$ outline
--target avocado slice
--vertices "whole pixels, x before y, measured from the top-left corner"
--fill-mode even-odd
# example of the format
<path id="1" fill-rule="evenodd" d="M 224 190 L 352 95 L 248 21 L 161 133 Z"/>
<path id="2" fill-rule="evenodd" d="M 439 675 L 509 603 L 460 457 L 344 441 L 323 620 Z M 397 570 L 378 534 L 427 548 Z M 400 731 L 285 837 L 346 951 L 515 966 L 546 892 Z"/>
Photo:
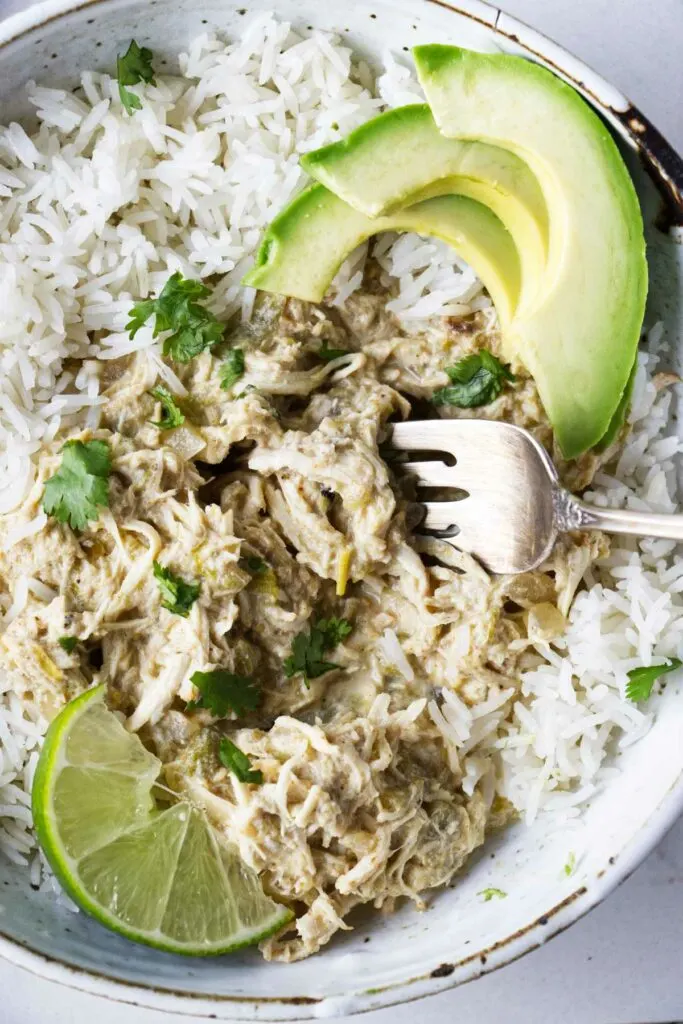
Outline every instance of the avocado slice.
<path id="1" fill-rule="evenodd" d="M 600 451 L 606 450 L 617 438 L 625 423 L 633 395 L 636 375 L 638 367 L 638 358 L 636 357 L 629 378 L 616 410 L 605 433 L 600 440 L 596 447 Z"/>
<path id="2" fill-rule="evenodd" d="M 509 149 L 528 164 L 543 189 L 549 216 L 550 233 L 545 285 L 538 299 L 526 295 L 503 338 L 508 357 L 517 356 L 532 374 L 564 455 L 569 459 L 598 443 L 608 431 L 625 392 L 634 362 L 644 313 L 647 278 L 642 218 L 634 186 L 613 139 L 600 119 L 573 89 L 542 67 L 515 56 L 478 53 L 450 46 L 434 44 L 414 48 L 418 75 L 439 128 L 447 136 L 463 140 L 475 140 Z"/>
<path id="3" fill-rule="evenodd" d="M 510 322 L 518 303 L 521 283 L 521 272 L 518 253 L 510 235 L 498 218 L 482 204 L 462 196 L 444 196 L 426 200 L 383 217 L 372 218 L 354 209 L 322 185 L 315 183 L 299 194 L 273 221 L 266 231 L 256 255 L 255 266 L 242 281 L 245 285 L 313 302 L 321 302 L 341 263 L 357 245 L 376 233 L 386 231 L 410 231 L 439 238 L 447 242 L 472 266 L 487 288 L 496 307 L 502 326 Z"/>
<path id="4" fill-rule="evenodd" d="M 301 159 L 301 165 L 310 175 L 356 209 L 372 218 L 385 215 L 429 197 L 448 194 L 465 195 L 489 207 L 499 218 L 511 234 L 519 252 L 522 268 L 522 285 L 526 292 L 537 290 L 546 264 L 548 237 L 548 220 L 546 204 L 538 181 L 525 162 L 508 150 L 480 143 L 450 139 L 441 134 L 427 104 L 416 104 L 390 110 L 365 123 L 343 140 L 306 154 Z"/>

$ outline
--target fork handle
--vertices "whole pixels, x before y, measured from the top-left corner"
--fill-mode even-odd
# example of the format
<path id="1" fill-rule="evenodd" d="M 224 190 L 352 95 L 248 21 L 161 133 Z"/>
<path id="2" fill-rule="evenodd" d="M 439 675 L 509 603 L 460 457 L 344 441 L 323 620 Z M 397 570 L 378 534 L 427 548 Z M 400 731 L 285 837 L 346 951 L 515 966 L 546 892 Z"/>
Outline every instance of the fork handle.
<path id="1" fill-rule="evenodd" d="M 555 502 L 555 521 L 557 529 L 563 532 L 576 529 L 601 530 L 607 533 L 659 538 L 683 541 L 683 514 L 663 514 L 598 507 L 583 502 L 566 491 L 558 489 Z"/>

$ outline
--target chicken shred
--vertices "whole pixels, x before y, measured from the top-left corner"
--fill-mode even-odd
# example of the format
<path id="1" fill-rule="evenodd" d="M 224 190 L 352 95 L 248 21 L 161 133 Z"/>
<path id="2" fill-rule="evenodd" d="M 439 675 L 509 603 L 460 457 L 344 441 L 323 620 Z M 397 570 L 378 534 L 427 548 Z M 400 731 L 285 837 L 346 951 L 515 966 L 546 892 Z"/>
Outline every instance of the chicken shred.
<path id="1" fill-rule="evenodd" d="M 565 537 L 542 568 L 520 577 L 491 577 L 472 559 L 439 540 L 413 537 L 410 488 L 383 458 L 388 419 L 410 415 L 410 399 L 421 401 L 448 381 L 443 368 L 483 345 L 497 353 L 499 341 L 490 310 L 405 331 L 386 309 L 386 294 L 371 281 L 339 308 L 263 298 L 253 321 L 238 337 L 246 362 L 244 377 L 227 392 L 220 385 L 220 353 L 205 352 L 186 366 L 173 366 L 183 386 L 184 425 L 168 432 L 154 426 L 156 365 L 144 352 L 101 366 L 104 403 L 98 427 L 75 436 L 108 442 L 113 460 L 109 506 L 79 534 L 50 518 L 39 533 L 1 550 L 0 595 L 7 623 L 0 637 L 0 664 L 17 693 L 52 717 L 65 702 L 97 681 L 106 683 L 109 702 L 164 762 L 165 784 L 203 808 L 216 828 L 261 877 L 265 890 L 297 911 L 293 923 L 261 945 L 265 958 L 291 962 L 315 952 L 350 923 L 347 915 L 361 903 L 389 911 L 406 896 L 422 908 L 428 892 L 449 882 L 493 828 L 511 816 L 493 802 L 495 757 L 459 748 L 444 726 L 443 695 L 470 711 L 493 708 L 504 717 L 518 690 L 520 672 L 539 662 L 534 644 L 556 640 L 586 570 L 607 551 L 604 538 Z M 190 676 L 220 668 L 255 681 L 263 694 L 258 710 L 219 719 L 208 710 L 186 708 L 198 695 Z M 320 619 L 344 616 L 353 629 L 333 651 L 334 668 L 307 681 L 283 668 L 295 638 Z M 493 404 L 464 413 L 509 420 L 528 428 L 552 451 L 553 437 L 532 381 L 516 366 L 517 380 Z M 40 454 L 34 487 L 21 510 L 0 520 L 0 543 L 39 515 L 43 487 L 60 464 L 61 437 Z M 166 609 L 152 568 L 156 561 L 201 589 L 186 618 Z M 242 782 L 221 763 L 217 746 L 227 733 L 263 775 L 263 785 Z M 602 458 L 591 454 L 560 470 L 573 487 L 587 486 Z M 322 363 L 317 354 L 322 343 L 347 351 L 345 357 Z M 71 651 L 59 643 L 65 636 L 78 639 Z"/>

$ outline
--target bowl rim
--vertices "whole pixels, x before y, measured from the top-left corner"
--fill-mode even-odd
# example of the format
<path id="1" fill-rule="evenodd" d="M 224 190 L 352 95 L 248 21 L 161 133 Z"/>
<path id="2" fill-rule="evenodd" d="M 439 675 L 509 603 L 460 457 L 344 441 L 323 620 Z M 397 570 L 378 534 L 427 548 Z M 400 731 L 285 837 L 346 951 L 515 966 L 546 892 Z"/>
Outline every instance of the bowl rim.
<path id="1" fill-rule="evenodd" d="M 0 957 L 43 979 L 116 1002 L 190 1016 L 223 1018 L 228 1011 L 232 1020 L 300 1020 L 366 1012 L 416 1000 L 457 987 L 513 962 L 571 926 L 631 875 L 683 813 L 683 772 L 624 849 L 610 859 L 607 866 L 545 913 L 514 934 L 459 961 L 438 964 L 430 971 L 348 997 L 277 996 L 255 997 L 204 995 L 130 982 L 44 954 L 0 931 Z M 667 227 L 683 228 L 683 160 L 644 114 L 606 80 L 549 37 L 484 0 L 418 0 L 423 8 L 432 4 L 480 24 L 517 51 L 550 68 L 583 95 L 599 111 L 625 143 L 635 152 L 663 199 Z M 107 5 L 112 0 L 45 0 L 0 21 L 0 49 L 35 30 L 76 11 Z"/>

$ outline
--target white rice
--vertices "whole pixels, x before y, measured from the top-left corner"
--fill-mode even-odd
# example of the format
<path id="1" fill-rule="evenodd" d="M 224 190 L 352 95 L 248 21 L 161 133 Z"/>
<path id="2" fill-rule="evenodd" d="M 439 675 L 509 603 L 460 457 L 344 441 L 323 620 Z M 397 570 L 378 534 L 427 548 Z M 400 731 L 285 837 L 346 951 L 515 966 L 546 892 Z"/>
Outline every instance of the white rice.
<path id="1" fill-rule="evenodd" d="M 48 723 L 41 717 L 23 707 L 17 696 L 7 690 L 6 685 L 0 679 L 0 698 L 2 702 L 0 713 L 0 851 L 13 863 L 26 864 L 35 846 L 30 805 L 30 793 L 40 745 Z"/>
<path id="2" fill-rule="evenodd" d="M 464 760 L 466 791 L 487 771 L 495 770 L 495 791 L 509 799 L 530 824 L 541 809 L 561 813 L 563 821 L 576 817 L 613 770 L 613 754 L 639 740 L 649 730 L 657 702 L 655 696 L 644 711 L 625 698 L 628 670 L 676 657 L 683 660 L 683 560 L 672 542 L 613 538 L 610 555 L 600 564 L 609 570 L 611 586 L 596 582 L 592 569 L 585 574 L 586 589 L 578 593 L 570 611 L 567 633 L 554 650 L 540 644 L 535 647 L 546 664 L 521 676 L 521 694 L 510 705 L 491 711 L 475 709 L 492 726 L 469 756 L 475 731 L 466 716 L 466 707 L 447 693 L 436 723 Z M 613 475 L 600 473 L 586 499 L 604 505 L 673 513 L 677 508 L 674 458 L 683 448 L 670 423 L 671 391 L 656 392 L 651 377 L 657 366 L 661 324 L 650 332 L 649 352 L 641 353 L 630 420 L 633 429 Z"/>
<path id="3" fill-rule="evenodd" d="M 175 269 L 195 278 L 223 275 L 211 298 L 217 316 L 251 316 L 254 293 L 240 286 L 265 226 L 304 182 L 298 155 L 344 135 L 385 107 L 423 100 L 412 72 L 388 53 L 377 81 L 337 38 L 317 32 L 302 37 L 267 13 L 248 21 L 238 42 L 228 45 L 205 34 L 180 59 L 180 77 L 157 76 L 157 87 L 146 86 L 143 108 L 130 118 L 121 111 L 115 82 L 108 75 L 84 72 L 79 96 L 31 84 L 28 91 L 40 125 L 32 137 L 17 123 L 0 131 L 0 514 L 18 506 L 32 485 L 34 453 L 61 430 L 98 420 L 97 361 L 144 349 L 169 387 L 182 395 L 180 380 L 161 360 L 159 344 L 144 327 L 132 343 L 124 328 L 132 302 L 157 292 Z M 573 604 L 561 654 L 539 647 L 544 666 L 524 675 L 518 698 L 507 692 L 494 704 L 470 709 L 452 693 L 427 709 L 448 742 L 452 764 L 463 768 L 466 792 L 481 784 L 491 800 L 496 791 L 508 797 L 530 822 L 542 808 L 573 818 L 605 779 L 609 752 L 638 740 L 650 726 L 651 716 L 623 698 L 628 669 L 683 652 L 683 562 L 668 541 L 616 542 L 607 561 L 613 583 L 584 590 Z M 650 334 L 650 354 L 642 355 L 631 416 L 633 432 L 616 468 L 597 477 L 593 499 L 601 504 L 672 511 L 677 507 L 672 464 L 682 445 L 667 425 L 671 398 L 650 383 L 663 333 L 658 325 Z M 384 235 L 372 244 L 383 272 L 400 286 L 390 308 L 410 326 L 429 316 L 491 307 L 475 274 L 442 243 L 409 235 Z M 41 874 L 31 827 L 29 792 L 45 722 L 22 706 L 0 681 L 0 848 L 11 861 L 30 864 L 35 885 Z M 337 277 L 332 295 L 339 304 L 360 284 L 368 245 L 353 252 Z M 40 581 L 23 579 L 5 610 L 6 623 L 18 614 Z M 405 674 L 413 672 L 394 634 L 384 634 L 385 655 Z M 42 529 L 42 515 L 8 537 L 6 547 Z M 83 360 L 76 376 L 62 367 L 68 356 Z"/>

